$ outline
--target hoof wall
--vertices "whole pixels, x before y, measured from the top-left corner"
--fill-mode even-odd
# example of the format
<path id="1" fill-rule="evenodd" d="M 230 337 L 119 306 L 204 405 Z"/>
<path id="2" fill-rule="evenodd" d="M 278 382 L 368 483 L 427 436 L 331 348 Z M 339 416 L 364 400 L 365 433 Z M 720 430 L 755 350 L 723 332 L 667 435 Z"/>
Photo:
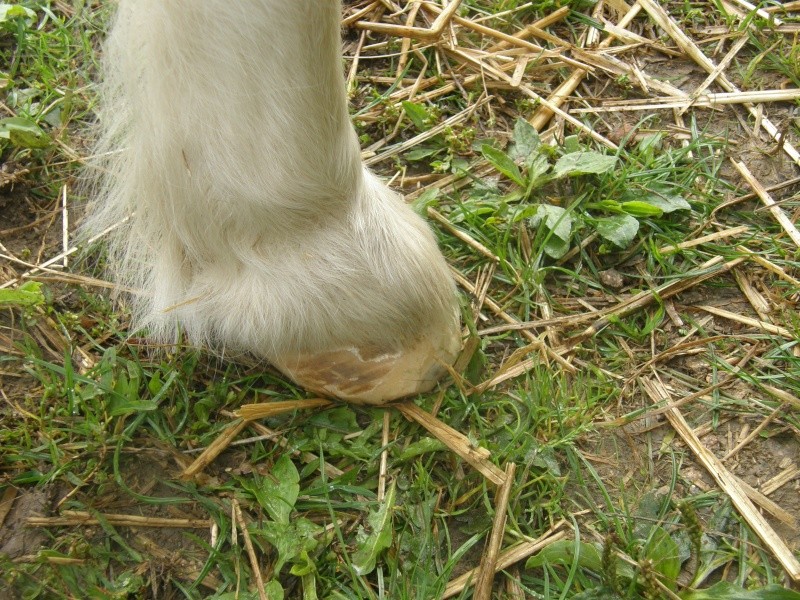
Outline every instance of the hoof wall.
<path id="1" fill-rule="evenodd" d="M 460 336 L 452 336 L 445 345 L 440 342 L 436 344 L 425 338 L 408 349 L 390 352 L 367 348 L 346 348 L 320 353 L 300 354 L 275 363 L 279 370 L 305 389 L 318 394 L 360 404 L 380 405 L 404 397 L 426 392 L 433 388 L 455 359 L 460 348 Z"/>

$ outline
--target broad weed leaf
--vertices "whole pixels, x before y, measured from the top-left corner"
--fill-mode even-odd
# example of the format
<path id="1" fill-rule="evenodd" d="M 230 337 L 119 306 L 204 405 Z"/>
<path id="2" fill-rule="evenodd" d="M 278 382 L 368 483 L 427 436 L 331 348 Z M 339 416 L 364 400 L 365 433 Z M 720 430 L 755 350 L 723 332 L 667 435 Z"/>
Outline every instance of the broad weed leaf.
<path id="1" fill-rule="evenodd" d="M 645 555 L 652 560 L 656 570 L 663 575 L 663 583 L 674 590 L 677 584 L 677 578 L 680 572 L 681 564 L 678 546 L 666 530 L 656 525 L 645 547 Z"/>
<path id="2" fill-rule="evenodd" d="M 8 139 L 15 147 L 34 149 L 39 149 L 47 147 L 50 143 L 50 137 L 34 122 L 26 118 L 20 117 L 9 117 L 11 118 L 0 119 L 0 138 Z"/>
<path id="3" fill-rule="evenodd" d="M 564 242 L 568 242 L 571 237 L 573 220 L 569 212 L 565 209 L 559 206 L 544 204 L 539 204 L 535 213 L 530 220 L 532 226 L 537 226 L 544 222 L 545 226 L 556 236 Z"/>
<path id="4" fill-rule="evenodd" d="M 635 237 L 639 228 L 639 223 L 637 219 L 629 215 L 617 215 L 597 220 L 595 227 L 599 235 L 620 248 L 624 248 L 628 247 Z"/>
<path id="5" fill-rule="evenodd" d="M 40 282 L 28 281 L 23 284 L 16 289 L 0 289 L 0 308 L 18 307 L 23 308 L 29 308 L 43 305 L 45 301 L 44 295 L 41 289 L 42 285 Z"/>
<path id="6" fill-rule="evenodd" d="M 429 125 L 431 120 L 431 116 L 428 110 L 422 105 L 407 101 L 403 101 L 402 106 L 406 114 L 418 130 L 423 131 L 429 129 Z"/>
<path id="7" fill-rule="evenodd" d="M 481 145 L 481 152 L 484 158 L 488 161 L 501 173 L 513 181 L 519 186 L 524 187 L 525 182 L 519 169 L 510 156 L 504 152 L 486 144 Z"/>
<path id="8" fill-rule="evenodd" d="M 592 151 L 580 151 L 564 155 L 556 162 L 553 172 L 554 177 L 558 178 L 566 176 L 572 176 L 588 174 L 600 174 L 612 171 L 616 165 L 617 157 L 607 155 Z"/>
<path id="9" fill-rule="evenodd" d="M 523 159 L 527 162 L 530 157 L 535 154 L 541 144 L 541 140 L 537 131 L 529 122 L 522 118 L 518 118 L 515 124 L 513 135 L 513 139 L 514 143 L 509 153 L 512 158 L 517 159 Z"/>
<path id="10" fill-rule="evenodd" d="M 36 13 L 32 10 L 23 6 L 4 3 L 0 3 L 0 26 L 11 20 L 17 18 L 21 18 L 31 23 L 36 17 Z"/>
<path id="11" fill-rule="evenodd" d="M 690 210 L 691 208 L 690 204 L 682 196 L 675 194 L 650 193 L 643 201 L 658 208 L 664 213 L 670 213 L 679 210 Z"/>
<path id="12" fill-rule="evenodd" d="M 361 576 L 371 573 L 375 568 L 377 559 L 381 552 L 390 546 L 392 541 L 392 516 L 395 502 L 396 492 L 395 484 L 391 485 L 380 508 L 376 511 L 371 513 L 368 518 L 368 524 L 371 531 L 368 535 L 362 531 L 359 536 L 359 548 L 353 556 L 353 567 L 356 573 Z"/>
<path id="13" fill-rule="evenodd" d="M 541 184 L 540 178 L 544 177 L 551 168 L 547 157 L 540 154 L 531 154 L 526 162 L 527 174 L 530 188 L 538 187 L 537 183 Z"/>
<path id="14" fill-rule="evenodd" d="M 549 564 L 571 565 L 577 559 L 579 566 L 600 573 L 602 569 L 602 561 L 600 553 L 593 545 L 583 542 L 576 543 L 572 540 L 559 540 L 547 546 L 541 551 L 528 559 L 525 565 L 526 569 L 536 568 Z"/>

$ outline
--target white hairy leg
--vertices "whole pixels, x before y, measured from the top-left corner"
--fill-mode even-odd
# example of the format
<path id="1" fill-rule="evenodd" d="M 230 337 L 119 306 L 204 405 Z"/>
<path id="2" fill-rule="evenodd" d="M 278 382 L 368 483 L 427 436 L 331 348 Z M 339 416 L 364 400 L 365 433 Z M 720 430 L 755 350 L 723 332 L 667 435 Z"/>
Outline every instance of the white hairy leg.
<path id="1" fill-rule="evenodd" d="M 109 239 L 109 264 L 119 284 L 137 290 L 130 298 L 135 327 L 145 327 L 156 341 L 173 344 L 183 330 L 191 340 L 225 352 L 249 352 L 268 360 L 299 384 L 316 392 L 356 402 L 379 403 L 430 389 L 460 349 L 460 329 L 454 285 L 429 228 L 402 200 L 363 166 L 356 136 L 349 119 L 340 53 L 340 2 L 332 0 L 122 0 L 106 45 L 100 115 L 99 182 L 88 230 L 99 231 L 130 218 Z"/>

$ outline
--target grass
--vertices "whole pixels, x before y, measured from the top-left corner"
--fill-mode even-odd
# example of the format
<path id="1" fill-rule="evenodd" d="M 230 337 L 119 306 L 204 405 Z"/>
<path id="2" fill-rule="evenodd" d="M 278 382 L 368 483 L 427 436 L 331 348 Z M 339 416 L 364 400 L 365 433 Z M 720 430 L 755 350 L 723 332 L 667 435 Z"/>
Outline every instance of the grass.
<path id="1" fill-rule="evenodd" d="M 671 111 L 596 113 L 571 110 L 645 96 L 634 74 L 605 73 L 599 66 L 564 108 L 579 121 L 536 133 L 527 123 L 542 107 L 531 93 L 546 96 L 575 70 L 569 64 L 530 60 L 517 88 L 502 77 L 519 53 L 487 58 L 482 74 L 471 61 L 498 41 L 458 26 L 459 55 L 447 49 L 446 39 L 424 44 L 403 63 L 401 40 L 380 33 L 367 36 L 351 88 L 354 120 L 367 154 L 387 153 L 375 166 L 434 222 L 447 258 L 469 287 L 462 298 L 473 354 L 455 381 L 417 402 L 491 454 L 494 465 L 517 464 L 503 537 L 503 551 L 544 537 L 543 546 L 496 575 L 494 598 L 797 598 L 785 565 L 706 471 L 667 418 L 680 410 L 705 446 L 733 473 L 773 502 L 759 501 L 778 537 L 797 549 L 800 366 L 797 352 L 798 250 L 729 162 L 742 159 L 765 186 L 791 181 L 797 169 L 776 141 L 751 135 L 755 122 L 741 107 L 689 108 L 678 123 Z M 0 328 L 0 585 L 11 598 L 258 598 L 260 589 L 270 598 L 440 598 L 455 578 L 478 565 L 496 508 L 494 486 L 399 412 L 350 406 L 285 415 L 252 424 L 194 481 L 180 479 L 182 469 L 229 426 L 241 404 L 306 397 L 265 366 L 221 361 L 198 349 L 181 347 L 152 351 L 100 288 L 102 247 L 90 249 L 67 267 L 23 276 L 29 267 L 61 253 L 62 196 L 66 188 L 71 227 L 80 215 L 80 162 L 88 151 L 97 53 L 109 11 L 97 3 L 41 1 L 0 6 L 0 239 L 3 258 Z M 795 39 L 763 19 L 721 13 L 716 3 L 660 3 L 715 61 L 731 47 L 720 31 L 746 30 L 749 37 L 724 73 L 746 89 L 794 87 L 797 72 Z M 568 4 L 574 10 L 547 30 L 573 44 L 600 23 L 589 2 L 464 1 L 458 15 L 510 34 Z M 647 58 L 641 71 L 690 93 L 706 76 L 692 60 L 634 46 L 613 55 L 624 63 Z M 792 143 L 797 133 L 787 103 L 762 108 Z M 797 215 L 797 183 L 771 192 L 787 215 Z M 650 380 L 665 382 L 675 409 L 645 393 Z M 629 28 L 644 37 L 660 31 L 643 11 Z M 412 140 L 466 109 L 449 127 L 417 144 Z M 348 69 L 362 30 L 347 30 Z M 797 24 L 796 13 L 774 13 L 788 27 Z M 740 316 L 771 323 L 786 332 L 755 326 Z M 678 45 L 659 32 L 658 45 L 677 51 Z M 733 312 L 735 319 L 710 313 L 707 304 Z M 471 598 L 470 586 L 452 597 Z M 136 527 L 123 517 L 145 517 Z"/>

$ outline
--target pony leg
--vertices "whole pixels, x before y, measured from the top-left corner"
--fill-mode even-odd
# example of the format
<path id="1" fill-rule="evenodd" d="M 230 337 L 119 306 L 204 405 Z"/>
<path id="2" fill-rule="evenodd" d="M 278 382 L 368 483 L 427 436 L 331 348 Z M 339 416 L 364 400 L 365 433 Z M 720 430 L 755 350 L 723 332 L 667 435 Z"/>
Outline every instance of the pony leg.
<path id="1" fill-rule="evenodd" d="M 268 360 L 299 384 L 315 392 L 356 402 L 379 403 L 430 389 L 460 349 L 460 328 L 455 290 L 445 262 L 427 225 L 394 193 L 365 168 L 347 110 L 339 37 L 340 2 L 313 0 L 121 0 L 105 49 L 98 155 L 103 156 L 96 205 L 87 227 L 94 232 L 125 220 L 109 240 L 109 264 L 119 284 L 142 291 L 130 298 L 135 327 L 145 327 L 156 341 L 173 343 L 184 330 L 191 341 L 228 353 L 247 352 Z"/>

